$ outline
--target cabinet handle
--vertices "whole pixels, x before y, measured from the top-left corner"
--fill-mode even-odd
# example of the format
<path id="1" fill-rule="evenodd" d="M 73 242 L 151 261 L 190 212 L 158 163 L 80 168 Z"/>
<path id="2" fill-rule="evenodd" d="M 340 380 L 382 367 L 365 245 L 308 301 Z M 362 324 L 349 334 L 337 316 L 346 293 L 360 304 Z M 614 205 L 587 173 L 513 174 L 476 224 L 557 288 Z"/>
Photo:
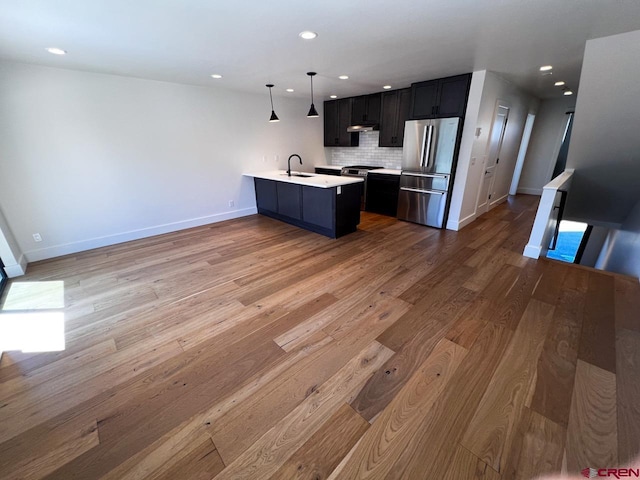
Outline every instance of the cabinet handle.
<path id="1" fill-rule="evenodd" d="M 432 106 L 431 113 L 431 114 L 435 114 L 435 106 Z"/>
<path id="2" fill-rule="evenodd" d="M 436 108 L 436 112 L 434 113 L 439 114 L 439 106 L 434 107 Z"/>

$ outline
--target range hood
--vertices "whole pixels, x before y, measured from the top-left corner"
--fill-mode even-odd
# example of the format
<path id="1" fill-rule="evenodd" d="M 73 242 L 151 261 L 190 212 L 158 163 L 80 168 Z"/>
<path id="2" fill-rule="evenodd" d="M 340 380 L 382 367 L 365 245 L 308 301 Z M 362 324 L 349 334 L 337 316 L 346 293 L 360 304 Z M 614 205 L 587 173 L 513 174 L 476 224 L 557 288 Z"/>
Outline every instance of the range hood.
<path id="1" fill-rule="evenodd" d="M 379 125 L 377 124 L 363 124 L 361 125 L 352 125 L 348 127 L 347 128 L 347 132 L 351 133 L 362 132 L 375 131 L 379 130 Z"/>

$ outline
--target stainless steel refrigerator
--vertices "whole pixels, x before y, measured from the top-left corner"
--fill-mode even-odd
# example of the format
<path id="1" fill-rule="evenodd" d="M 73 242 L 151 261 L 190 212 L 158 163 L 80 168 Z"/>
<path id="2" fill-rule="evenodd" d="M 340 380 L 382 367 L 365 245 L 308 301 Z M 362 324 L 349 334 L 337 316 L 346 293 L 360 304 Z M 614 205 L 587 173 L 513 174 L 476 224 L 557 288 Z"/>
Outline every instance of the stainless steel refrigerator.
<path id="1" fill-rule="evenodd" d="M 397 215 L 401 219 L 438 228 L 442 228 L 446 219 L 454 164 L 460 119 L 456 117 L 439 119 L 406 121 L 405 126 L 402 167 Z"/>

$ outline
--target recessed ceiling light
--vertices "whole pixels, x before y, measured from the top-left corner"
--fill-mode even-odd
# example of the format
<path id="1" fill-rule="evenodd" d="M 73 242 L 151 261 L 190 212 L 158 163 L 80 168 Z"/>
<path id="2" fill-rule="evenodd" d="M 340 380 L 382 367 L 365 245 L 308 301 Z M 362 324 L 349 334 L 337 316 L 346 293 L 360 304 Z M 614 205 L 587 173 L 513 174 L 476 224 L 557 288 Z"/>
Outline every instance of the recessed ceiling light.
<path id="1" fill-rule="evenodd" d="M 317 33 L 310 31 L 304 31 L 300 33 L 299 32 L 299 36 L 304 39 L 307 40 L 314 39 L 318 36 Z"/>
<path id="2" fill-rule="evenodd" d="M 337 97 L 337 95 L 330 95 L 331 100 L 332 99 L 336 99 Z"/>
<path id="3" fill-rule="evenodd" d="M 386 85 L 381 88 L 385 89 L 390 89 L 393 87 L 390 85 Z"/>
<path id="4" fill-rule="evenodd" d="M 347 75 L 340 75 L 338 78 L 342 80 L 350 79 L 349 78 L 349 76 Z"/>
<path id="5" fill-rule="evenodd" d="M 552 70 L 554 68 L 550 65 L 544 65 L 546 66 L 541 66 L 539 70 L 543 72 Z"/>
<path id="6" fill-rule="evenodd" d="M 573 92 L 570 90 L 565 90 L 562 94 L 566 96 L 573 95 Z"/>
<path id="7" fill-rule="evenodd" d="M 212 74 L 211 77 L 215 79 L 219 79 L 223 78 L 223 76 L 219 74 Z"/>
<path id="8" fill-rule="evenodd" d="M 294 89 L 290 88 L 287 88 L 286 91 L 290 93 L 294 92 Z"/>
<path id="9" fill-rule="evenodd" d="M 553 84 L 556 86 L 561 86 L 565 85 L 565 82 L 563 81 L 558 81 Z"/>
<path id="10" fill-rule="evenodd" d="M 55 47 L 49 47 L 45 49 L 49 52 L 49 53 L 57 55 L 64 55 L 68 52 L 66 50 Z"/>

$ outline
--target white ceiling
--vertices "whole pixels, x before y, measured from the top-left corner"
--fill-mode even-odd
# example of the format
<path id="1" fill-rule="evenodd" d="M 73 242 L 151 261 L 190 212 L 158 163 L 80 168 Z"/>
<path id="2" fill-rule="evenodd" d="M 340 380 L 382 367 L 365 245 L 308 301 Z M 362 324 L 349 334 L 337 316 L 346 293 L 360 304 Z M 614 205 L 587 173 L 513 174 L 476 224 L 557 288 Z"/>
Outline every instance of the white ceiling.
<path id="1" fill-rule="evenodd" d="M 295 0 L 236 0 L 0 0 L 0 59 L 205 86 L 211 85 L 251 92 L 265 92 L 265 83 L 275 83 L 274 95 L 308 96 L 309 86 L 306 71 L 318 71 L 314 84 L 317 103 L 331 94 L 343 96 L 380 91 L 383 84 L 406 88 L 413 82 L 484 69 L 496 71 L 541 98 L 562 95 L 553 82 L 561 79 L 577 91 L 585 40 L 640 29 L 640 0 L 631 0 L 322 0 L 314 2 Z M 298 32 L 309 29 L 318 33 L 318 38 L 310 41 L 299 39 Z M 67 56 L 52 56 L 44 48 L 54 46 L 68 50 Z M 554 65 L 553 76 L 542 76 L 537 68 L 545 63 Z M 221 80 L 210 79 L 213 72 L 225 75 Z M 351 76 L 347 81 L 336 79 L 342 73 Z M 295 88 L 295 94 L 285 94 L 284 88 Z"/>

